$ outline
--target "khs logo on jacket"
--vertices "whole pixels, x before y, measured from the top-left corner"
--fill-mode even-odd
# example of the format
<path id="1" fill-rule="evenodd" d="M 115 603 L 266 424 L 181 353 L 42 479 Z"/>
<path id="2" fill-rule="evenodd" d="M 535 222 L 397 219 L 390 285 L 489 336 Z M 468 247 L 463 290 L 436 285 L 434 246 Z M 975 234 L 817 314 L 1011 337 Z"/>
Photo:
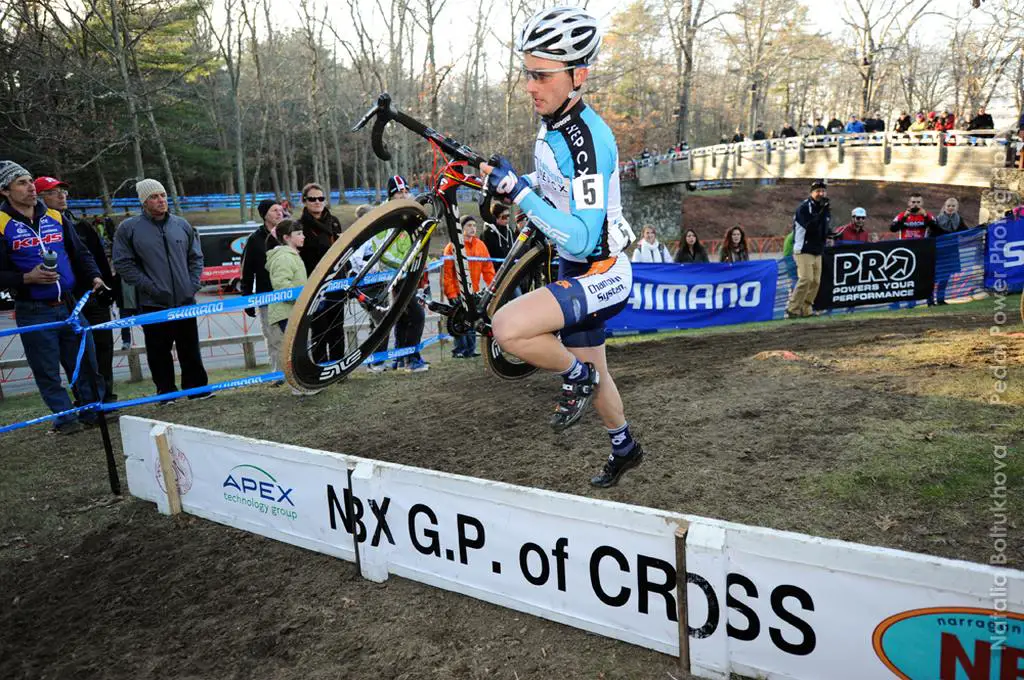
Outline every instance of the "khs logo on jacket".
<path id="1" fill-rule="evenodd" d="M 16 251 L 25 248 L 38 248 L 40 244 L 40 239 L 34 235 L 25 238 L 15 239 L 11 240 L 11 248 Z M 42 244 L 51 244 L 63 241 L 63 233 L 49 233 L 42 237 Z"/>

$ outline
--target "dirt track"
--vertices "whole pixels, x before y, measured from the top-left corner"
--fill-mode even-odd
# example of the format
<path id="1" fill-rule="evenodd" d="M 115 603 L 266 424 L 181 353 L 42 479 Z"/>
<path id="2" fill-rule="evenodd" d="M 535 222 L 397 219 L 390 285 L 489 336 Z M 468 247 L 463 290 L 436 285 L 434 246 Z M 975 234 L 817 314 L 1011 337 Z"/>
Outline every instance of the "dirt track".
<path id="1" fill-rule="evenodd" d="M 776 348 L 820 354 L 888 341 L 893 335 L 920 337 L 934 328 L 980 329 L 986 321 L 982 316 L 956 316 L 778 325 L 767 331 L 680 338 L 610 347 L 609 357 L 631 419 L 651 458 L 613 490 L 597 493 L 586 482 L 606 454 L 607 438 L 592 415 L 569 434 L 555 435 L 543 424 L 558 388 L 550 376 L 535 376 L 515 385 L 497 382 L 475 362 L 448 362 L 425 375 L 358 377 L 319 397 L 297 401 L 283 390 L 253 389 L 198 405 L 186 404 L 141 415 L 503 481 L 978 561 L 988 553 L 983 517 L 963 509 L 963 523 L 955 527 L 898 493 L 864 502 L 823 498 L 813 483 L 817 475 L 858 465 L 856 440 L 863 419 L 883 420 L 894 428 L 962 419 L 982 403 L 929 399 L 904 393 L 899 378 L 882 373 L 858 375 L 835 371 L 825 363 L 752 360 L 755 353 Z M 89 499 L 51 486 L 33 492 L 67 529 L 46 545 L 32 545 L 32 534 L 11 543 L 12 534 L 26 529 L 5 523 L 0 542 L 0 677 L 7 678 L 560 678 L 684 678 L 670 658 L 396 578 L 377 585 L 360 579 L 353 565 L 196 519 L 168 520 L 146 503 L 128 501 L 80 514 L 76 509 Z M 76 454 L 49 439 L 39 457 L 54 467 Z M 5 445 L 39 448 L 39 431 L 5 439 Z M 893 530 L 880 529 L 872 519 L 882 512 L 902 520 Z M 89 474 L 103 476 L 92 462 Z M 86 521 L 92 529 L 74 533 Z"/>

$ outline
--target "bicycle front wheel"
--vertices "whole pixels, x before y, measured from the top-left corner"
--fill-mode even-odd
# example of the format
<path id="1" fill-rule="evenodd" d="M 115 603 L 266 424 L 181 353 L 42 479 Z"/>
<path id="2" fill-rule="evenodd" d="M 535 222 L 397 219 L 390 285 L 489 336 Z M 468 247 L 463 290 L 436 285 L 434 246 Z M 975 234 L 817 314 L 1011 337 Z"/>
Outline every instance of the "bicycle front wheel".
<path id="1" fill-rule="evenodd" d="M 429 238 L 436 223 L 428 220 L 422 207 L 414 200 L 395 200 L 378 207 L 358 220 L 334 243 L 310 275 L 288 319 L 282 346 L 282 363 L 287 381 L 295 388 L 307 392 L 320 389 L 344 378 L 356 368 L 385 341 L 400 316 L 411 302 L 426 265 Z"/>
<path id="2" fill-rule="evenodd" d="M 546 245 L 536 245 L 519 258 L 509 270 L 497 288 L 488 309 L 488 316 L 492 319 L 499 308 L 515 298 L 545 286 L 557 277 L 557 271 L 552 269 L 550 247 Z M 503 350 L 493 336 L 485 336 L 483 343 L 483 356 L 486 367 L 501 378 L 508 380 L 519 380 L 537 371 L 536 367 Z"/>

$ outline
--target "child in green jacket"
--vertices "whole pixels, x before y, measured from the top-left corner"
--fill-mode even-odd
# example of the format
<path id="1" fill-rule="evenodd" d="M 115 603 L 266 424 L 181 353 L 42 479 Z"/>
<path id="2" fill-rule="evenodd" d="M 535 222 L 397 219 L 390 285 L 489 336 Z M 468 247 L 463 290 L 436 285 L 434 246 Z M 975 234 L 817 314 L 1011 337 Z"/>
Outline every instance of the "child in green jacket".
<path id="1" fill-rule="evenodd" d="M 277 241 L 282 245 L 267 252 L 266 265 L 274 291 L 304 285 L 307 279 L 305 266 L 298 251 L 304 244 L 304 234 L 300 223 L 290 220 L 284 220 L 277 225 L 275 232 Z M 268 322 L 272 324 L 276 323 L 283 332 L 295 302 L 278 302 L 270 305 L 268 312 Z"/>

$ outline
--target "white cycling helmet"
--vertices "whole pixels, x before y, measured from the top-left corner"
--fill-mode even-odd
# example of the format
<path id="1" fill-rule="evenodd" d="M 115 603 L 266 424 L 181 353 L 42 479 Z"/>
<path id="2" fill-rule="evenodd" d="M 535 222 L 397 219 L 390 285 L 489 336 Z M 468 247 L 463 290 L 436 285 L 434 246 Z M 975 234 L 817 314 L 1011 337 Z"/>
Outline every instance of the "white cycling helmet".
<path id="1" fill-rule="evenodd" d="M 542 58 L 566 63 L 573 66 L 588 66 L 596 58 L 602 38 L 596 17 L 581 8 L 561 6 L 538 12 L 527 21 L 520 35 L 517 45 L 517 50 Z"/>

